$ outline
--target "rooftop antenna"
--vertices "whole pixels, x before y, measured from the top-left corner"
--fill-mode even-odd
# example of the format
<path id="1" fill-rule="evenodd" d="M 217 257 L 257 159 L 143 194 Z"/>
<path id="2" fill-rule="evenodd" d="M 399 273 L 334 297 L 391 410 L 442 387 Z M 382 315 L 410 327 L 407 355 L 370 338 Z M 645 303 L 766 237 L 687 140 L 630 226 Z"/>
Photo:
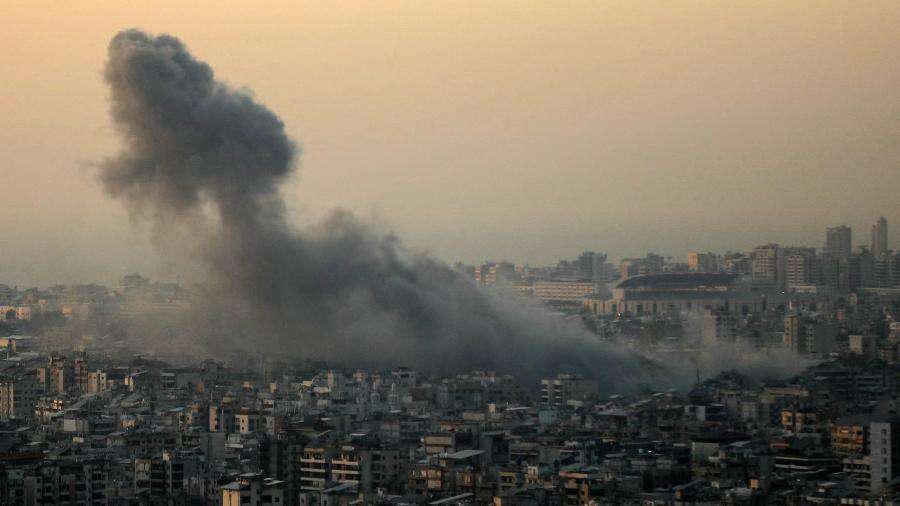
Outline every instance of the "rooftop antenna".
<path id="1" fill-rule="evenodd" d="M 696 386 L 700 386 L 701 382 L 701 374 L 700 370 L 699 363 L 696 357 L 691 357 L 690 360 L 695 365 L 696 381 Z"/>

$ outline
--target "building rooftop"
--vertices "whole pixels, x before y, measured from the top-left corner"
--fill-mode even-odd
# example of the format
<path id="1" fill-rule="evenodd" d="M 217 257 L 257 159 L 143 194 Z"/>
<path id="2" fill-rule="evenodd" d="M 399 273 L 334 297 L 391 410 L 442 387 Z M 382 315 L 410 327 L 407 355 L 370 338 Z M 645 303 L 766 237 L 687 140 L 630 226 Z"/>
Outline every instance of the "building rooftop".
<path id="1" fill-rule="evenodd" d="M 448 459 L 455 460 L 462 460 L 471 458 L 486 453 L 482 450 L 462 450 L 456 452 L 443 455 L 443 457 Z"/>
<path id="2" fill-rule="evenodd" d="M 428 503 L 431 505 L 435 505 L 452 504 L 456 503 L 460 501 L 472 499 L 475 496 L 471 493 L 464 493 L 435 501 Z"/>

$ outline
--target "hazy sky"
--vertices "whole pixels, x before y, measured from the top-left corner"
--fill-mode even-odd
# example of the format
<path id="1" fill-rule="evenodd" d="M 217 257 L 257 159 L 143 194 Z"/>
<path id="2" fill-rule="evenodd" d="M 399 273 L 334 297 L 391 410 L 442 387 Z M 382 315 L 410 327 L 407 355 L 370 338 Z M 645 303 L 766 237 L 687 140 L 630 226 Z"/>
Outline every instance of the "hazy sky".
<path id="1" fill-rule="evenodd" d="M 384 223 L 415 250 L 428 250 L 447 261 L 498 259 L 543 264 L 593 248 L 619 257 L 653 251 L 679 256 L 690 250 L 743 249 L 766 241 L 821 246 L 825 226 L 845 223 L 854 227 L 854 243 L 868 242 L 870 225 L 883 214 L 891 225 L 891 248 L 900 245 L 900 1 L 718 2 L 610 2 L 428 2 L 53 2 L 8 0 L 0 3 L 0 165 L 5 176 L 0 211 L 0 282 L 27 284 L 94 280 L 111 282 L 130 270 L 165 276 L 165 264 L 119 203 L 103 196 L 91 165 L 118 146 L 107 115 L 107 90 L 100 76 L 109 39 L 120 29 L 134 27 L 177 35 L 227 83 L 253 89 L 258 99 L 279 114 L 304 151 L 297 176 L 284 188 L 298 222 L 310 222 L 337 205 Z"/>

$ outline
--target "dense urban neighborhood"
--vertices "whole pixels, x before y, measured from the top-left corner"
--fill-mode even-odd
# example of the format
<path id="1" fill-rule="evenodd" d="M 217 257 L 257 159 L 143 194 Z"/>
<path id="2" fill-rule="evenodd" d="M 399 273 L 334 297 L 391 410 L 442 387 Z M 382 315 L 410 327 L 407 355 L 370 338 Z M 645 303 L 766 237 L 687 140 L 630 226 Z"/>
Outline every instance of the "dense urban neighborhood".
<path id="1" fill-rule="evenodd" d="M 503 262 L 456 269 L 482 288 L 523 302 L 538 300 L 565 319 L 575 319 L 597 339 L 642 356 L 657 372 L 653 380 L 636 378 L 631 387 L 613 391 L 590 371 L 551 371 L 535 382 L 533 370 L 514 375 L 478 369 L 443 376 L 407 363 L 383 370 L 348 368 L 346 364 L 272 359 L 266 354 L 211 358 L 162 352 L 176 344 L 178 331 L 154 345 L 136 339 L 143 318 L 166 322 L 198 297 L 190 288 L 129 274 L 115 287 L 78 285 L 31 289 L 0 286 L 4 337 L 0 338 L 0 503 L 12 505 L 63 504 L 380 505 L 445 504 L 537 505 L 840 504 L 888 505 L 900 503 L 900 283 L 897 254 L 879 242 L 883 220 L 873 228 L 873 248 L 854 253 L 840 228 L 828 230 L 825 251 L 765 245 L 746 254 L 691 253 L 685 262 L 654 256 L 622 260 L 618 269 L 594 252 L 549 268 L 520 267 Z M 744 350 L 769 368 L 701 359 L 722 346 Z M 786 356 L 793 367 L 779 366 L 776 357 Z"/>

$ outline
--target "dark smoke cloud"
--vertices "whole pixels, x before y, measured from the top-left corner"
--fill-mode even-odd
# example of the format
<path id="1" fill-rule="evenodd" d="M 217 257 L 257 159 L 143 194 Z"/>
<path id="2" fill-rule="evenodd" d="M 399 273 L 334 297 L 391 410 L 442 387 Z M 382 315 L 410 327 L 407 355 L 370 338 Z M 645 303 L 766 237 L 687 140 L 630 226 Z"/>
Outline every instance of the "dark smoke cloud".
<path id="1" fill-rule="evenodd" d="M 125 142 L 123 152 L 102 164 L 101 177 L 107 191 L 153 221 L 157 235 L 190 229 L 190 250 L 203 267 L 207 292 L 201 300 L 192 334 L 206 344 L 210 353 L 236 350 L 287 358 L 321 359 L 352 364 L 389 365 L 404 364 L 446 372 L 484 366 L 530 378 L 542 374 L 574 369 L 605 380 L 613 389 L 629 384 L 645 363 L 600 342 L 575 325 L 551 316 L 541 309 L 490 296 L 435 258 L 407 253 L 394 236 L 378 234 L 346 212 L 337 212 L 313 229 L 300 231 L 289 224 L 278 188 L 294 168 L 299 149 L 287 136 L 282 121 L 245 91 L 235 90 L 217 81 L 210 66 L 194 58 L 179 39 L 131 30 L 118 33 L 110 44 L 105 76 L 111 90 L 111 115 Z"/>

